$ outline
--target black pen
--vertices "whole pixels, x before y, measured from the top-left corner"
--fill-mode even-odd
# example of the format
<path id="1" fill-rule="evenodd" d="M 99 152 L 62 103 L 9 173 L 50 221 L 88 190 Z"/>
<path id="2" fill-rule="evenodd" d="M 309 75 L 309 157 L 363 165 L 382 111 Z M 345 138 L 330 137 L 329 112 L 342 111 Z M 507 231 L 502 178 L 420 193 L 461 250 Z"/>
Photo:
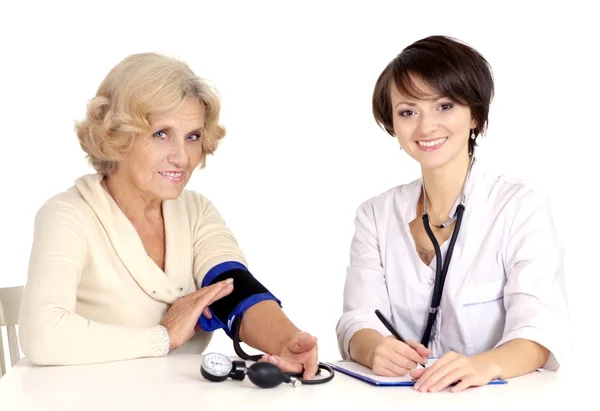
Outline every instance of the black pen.
<path id="1" fill-rule="evenodd" d="M 408 345 L 404 339 L 403 339 L 390 322 L 377 308 L 374 312 L 383 324 L 390 332 L 396 339 Z M 418 364 L 420 365 L 425 368 L 425 364 Z"/>

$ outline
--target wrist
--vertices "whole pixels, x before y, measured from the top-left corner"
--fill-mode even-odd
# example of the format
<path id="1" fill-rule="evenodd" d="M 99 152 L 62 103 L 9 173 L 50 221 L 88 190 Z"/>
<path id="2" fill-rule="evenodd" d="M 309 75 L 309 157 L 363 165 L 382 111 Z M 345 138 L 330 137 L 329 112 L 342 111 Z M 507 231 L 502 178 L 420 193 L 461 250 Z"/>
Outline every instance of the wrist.
<path id="1" fill-rule="evenodd" d="M 348 347 L 348 351 L 350 358 L 354 361 L 371 368 L 373 367 L 373 363 L 377 347 L 382 343 L 384 336 L 376 330 L 370 329 L 363 329 L 356 332 L 350 339 Z"/>
<path id="2" fill-rule="evenodd" d="M 374 361 L 377 348 L 381 345 L 385 337 L 379 333 L 373 336 L 371 342 L 368 346 L 367 359 L 368 367 L 372 369 Z"/>
<path id="3" fill-rule="evenodd" d="M 493 351 L 486 352 L 476 355 L 473 357 L 475 360 L 483 362 L 488 370 L 491 379 L 495 379 L 502 378 L 502 373 L 503 371 L 501 363 L 498 360 Z"/>

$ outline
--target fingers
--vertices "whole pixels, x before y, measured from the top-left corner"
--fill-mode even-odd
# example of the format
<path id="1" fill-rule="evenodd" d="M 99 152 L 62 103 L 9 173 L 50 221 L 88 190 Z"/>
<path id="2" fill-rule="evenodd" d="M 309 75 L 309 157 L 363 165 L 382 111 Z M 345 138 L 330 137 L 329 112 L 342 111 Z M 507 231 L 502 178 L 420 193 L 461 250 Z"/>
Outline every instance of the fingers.
<path id="1" fill-rule="evenodd" d="M 381 375 L 392 376 L 403 375 L 409 370 L 414 368 L 417 366 L 417 362 L 413 361 L 404 354 L 408 351 L 412 351 L 414 356 L 416 354 L 410 347 L 392 337 L 388 338 L 386 337 L 380 345 L 375 348 L 373 359 L 372 370 L 381 372 Z"/>
<path id="2" fill-rule="evenodd" d="M 393 361 L 389 358 L 381 357 L 375 357 L 373 360 L 373 365 L 372 369 L 375 374 L 378 375 L 390 377 L 402 376 L 407 373 L 408 369 L 399 365 Z"/>
<path id="3" fill-rule="evenodd" d="M 209 319 L 213 318 L 212 317 L 212 315 L 208 306 L 204 308 L 203 312 L 202 312 L 205 317 Z"/>
<path id="4" fill-rule="evenodd" d="M 279 367 L 283 372 L 297 373 L 302 372 L 303 368 L 302 363 L 294 363 L 283 358 L 282 357 L 264 354 L 260 361 L 264 361 L 269 362 Z"/>
<path id="5" fill-rule="evenodd" d="M 303 365 L 304 367 L 304 371 L 303 378 L 309 380 L 307 379 L 312 379 L 316 374 L 318 370 L 318 363 L 316 351 L 315 349 L 315 354 L 308 359 Z"/>
<path id="6" fill-rule="evenodd" d="M 413 340 L 409 340 L 408 339 L 407 344 L 421 356 L 426 360 L 427 358 L 431 353 L 431 351 L 426 347 L 424 345 Z"/>
<path id="7" fill-rule="evenodd" d="M 233 279 L 230 278 L 201 288 L 190 293 L 183 298 L 189 298 L 193 299 L 202 298 L 207 292 L 211 292 L 214 290 L 221 290 L 225 286 L 233 283 Z"/>
<path id="8" fill-rule="evenodd" d="M 219 293 L 206 304 L 210 305 L 214 302 L 230 294 L 233 290 L 233 279 L 231 279 L 231 282 L 224 285 Z"/>
<path id="9" fill-rule="evenodd" d="M 445 355 L 425 370 L 415 385 L 414 388 L 422 392 L 426 392 L 439 382 L 443 381 L 435 388 L 442 389 L 457 381 L 462 377 L 467 374 L 466 367 L 470 364 L 466 361 L 461 360 L 462 357 L 452 352 Z"/>
<path id="10" fill-rule="evenodd" d="M 411 365 L 407 365 L 407 368 L 415 368 L 418 362 L 420 364 L 423 363 L 423 364 L 428 360 L 422 356 L 409 345 L 393 339 L 392 349 L 398 354 L 407 359 L 411 361 Z M 401 365 L 405 364 L 398 364 Z"/>
<path id="11" fill-rule="evenodd" d="M 439 391 L 460 380 L 465 377 L 467 372 L 464 368 L 458 367 L 442 376 L 436 383 L 431 382 L 429 390 L 431 392 L 435 392 Z"/>
<path id="12" fill-rule="evenodd" d="M 233 288 L 232 281 L 228 282 L 221 282 L 197 291 L 205 291 L 202 295 L 196 298 L 194 302 L 195 313 L 194 316 L 199 317 L 201 312 L 208 306 L 213 302 L 232 292 Z"/>
<path id="13" fill-rule="evenodd" d="M 460 392 L 473 385 L 473 377 L 469 376 L 464 378 L 460 381 L 460 382 L 450 389 L 450 392 Z"/>
<path id="14" fill-rule="evenodd" d="M 438 371 L 439 369 L 444 367 L 449 361 L 448 353 L 446 354 L 435 362 L 435 363 L 423 370 L 418 377 L 416 375 L 418 370 L 414 370 L 410 375 L 414 378 L 418 378 L 418 381 L 414 388 L 418 389 L 424 384 L 426 384 L 430 377 Z"/>
<path id="15" fill-rule="evenodd" d="M 306 333 L 296 334 L 296 339 L 291 346 L 289 350 L 294 353 L 301 353 L 309 351 L 313 349 L 317 346 L 317 338 Z"/>
<path id="16" fill-rule="evenodd" d="M 415 379 L 417 379 L 421 378 L 424 373 L 427 370 L 424 368 L 415 368 L 410 371 L 410 375 Z"/>

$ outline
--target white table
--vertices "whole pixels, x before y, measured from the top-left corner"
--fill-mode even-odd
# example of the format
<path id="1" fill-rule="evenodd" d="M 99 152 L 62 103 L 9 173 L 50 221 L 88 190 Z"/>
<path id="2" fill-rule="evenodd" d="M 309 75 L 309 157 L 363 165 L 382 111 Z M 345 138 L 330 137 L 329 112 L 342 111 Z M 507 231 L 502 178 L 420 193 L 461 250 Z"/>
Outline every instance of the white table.
<path id="1" fill-rule="evenodd" d="M 539 372 L 510 380 L 508 384 L 473 388 L 461 393 L 419 393 L 408 387 L 375 387 L 337 372 L 333 380 L 325 384 L 312 386 L 305 385 L 295 388 L 286 383 L 272 389 L 260 389 L 247 380 L 241 382 L 229 380 L 221 383 L 212 383 L 204 380 L 199 371 L 202 355 L 173 355 L 168 357 L 135 360 L 82 366 L 36 367 L 23 359 L 0 380 L 0 411 L 31 411 L 58 410 L 62 411 L 161 410 L 254 410 L 277 409 L 282 411 L 293 410 L 338 410 L 353 409 L 374 410 L 389 409 L 422 411 L 428 409 L 444 409 L 477 410 L 502 409 L 506 411 L 516 411 L 529 407 L 534 411 L 556 406 L 573 408 L 573 399 L 582 397 L 586 383 L 574 373 L 567 370 L 559 373 Z"/>

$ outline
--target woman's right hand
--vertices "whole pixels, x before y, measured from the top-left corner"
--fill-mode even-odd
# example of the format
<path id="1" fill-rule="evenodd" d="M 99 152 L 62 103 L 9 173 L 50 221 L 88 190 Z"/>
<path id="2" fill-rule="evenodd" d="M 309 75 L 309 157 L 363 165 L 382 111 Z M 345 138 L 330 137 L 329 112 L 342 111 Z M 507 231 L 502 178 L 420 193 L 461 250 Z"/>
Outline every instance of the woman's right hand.
<path id="1" fill-rule="evenodd" d="M 233 279 L 228 279 L 209 286 L 204 287 L 180 298 L 171 306 L 163 318 L 160 323 L 167 329 L 170 340 L 170 350 L 176 349 L 191 339 L 195 333 L 195 327 L 200 316 L 204 312 L 205 316 L 210 317 L 209 305 L 231 293 L 233 289 Z"/>
<path id="2" fill-rule="evenodd" d="M 371 368 L 376 375 L 392 377 L 404 375 L 414 368 L 419 364 L 425 364 L 431 351 L 423 345 L 413 340 L 408 340 L 406 344 L 398 340 L 392 336 L 385 336 L 373 351 L 371 362 Z"/>

